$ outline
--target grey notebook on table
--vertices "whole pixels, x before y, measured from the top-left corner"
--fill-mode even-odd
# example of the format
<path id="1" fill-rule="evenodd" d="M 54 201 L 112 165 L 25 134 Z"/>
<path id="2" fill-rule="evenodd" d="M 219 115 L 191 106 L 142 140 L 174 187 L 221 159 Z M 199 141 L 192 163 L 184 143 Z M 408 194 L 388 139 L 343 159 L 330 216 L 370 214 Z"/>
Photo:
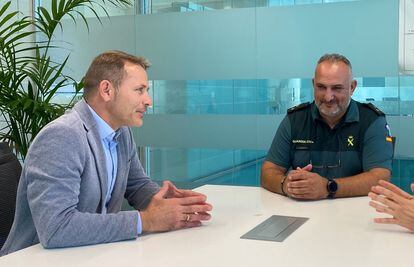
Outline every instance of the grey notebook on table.
<path id="1" fill-rule="evenodd" d="M 291 234 L 310 218 L 286 216 L 273 215 L 242 236 L 240 237 L 243 239 L 250 239 L 271 241 L 282 242 Z"/>

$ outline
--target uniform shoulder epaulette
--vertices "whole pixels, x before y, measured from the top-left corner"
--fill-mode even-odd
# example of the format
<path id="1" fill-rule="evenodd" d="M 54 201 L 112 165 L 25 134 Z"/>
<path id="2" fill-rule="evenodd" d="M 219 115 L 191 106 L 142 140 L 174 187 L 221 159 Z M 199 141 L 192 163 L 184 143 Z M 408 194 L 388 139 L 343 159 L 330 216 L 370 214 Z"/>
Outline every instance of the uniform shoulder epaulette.
<path id="1" fill-rule="evenodd" d="M 294 112 L 305 108 L 309 106 L 310 104 L 310 102 L 305 102 L 307 103 L 303 103 L 296 106 L 292 107 L 287 110 L 288 115 L 289 114 Z"/>
<path id="2" fill-rule="evenodd" d="M 385 116 L 385 114 L 378 108 L 373 104 L 371 103 L 361 103 L 366 107 L 367 107 L 372 110 L 379 116 Z"/>

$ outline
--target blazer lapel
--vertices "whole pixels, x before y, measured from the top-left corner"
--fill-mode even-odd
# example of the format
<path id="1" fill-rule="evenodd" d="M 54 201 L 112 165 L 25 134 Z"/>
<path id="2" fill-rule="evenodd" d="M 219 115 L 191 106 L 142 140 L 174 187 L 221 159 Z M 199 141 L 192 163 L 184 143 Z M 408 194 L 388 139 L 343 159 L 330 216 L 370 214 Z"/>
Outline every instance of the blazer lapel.
<path id="1" fill-rule="evenodd" d="M 105 200 L 107 192 L 108 184 L 108 180 L 107 176 L 108 176 L 106 168 L 106 161 L 105 156 L 102 145 L 99 135 L 96 131 L 93 131 L 88 133 L 88 139 L 89 145 L 93 155 L 97 169 L 98 177 L 100 184 L 101 193 L 100 212 L 105 211 Z"/>
<path id="2" fill-rule="evenodd" d="M 87 131 L 87 138 L 95 163 L 97 170 L 99 182 L 100 184 L 101 194 L 100 209 L 96 212 L 102 212 L 105 208 L 105 201 L 108 185 L 105 154 L 102 145 L 98 131 L 96 127 L 96 122 L 85 101 L 83 99 L 77 103 L 74 108 L 80 115 L 84 123 L 85 130 Z"/>
<path id="3" fill-rule="evenodd" d="M 114 210 L 118 210 L 119 209 L 118 205 L 123 204 L 117 199 L 124 199 L 123 195 L 124 195 L 125 191 L 124 184 L 126 180 L 126 168 L 128 160 L 128 154 L 126 151 L 125 135 L 123 134 L 124 128 L 122 128 L 117 140 L 118 144 L 117 145 L 117 155 L 118 159 L 116 181 L 112 192 L 111 199 L 109 203 L 108 210 L 110 212 Z"/>

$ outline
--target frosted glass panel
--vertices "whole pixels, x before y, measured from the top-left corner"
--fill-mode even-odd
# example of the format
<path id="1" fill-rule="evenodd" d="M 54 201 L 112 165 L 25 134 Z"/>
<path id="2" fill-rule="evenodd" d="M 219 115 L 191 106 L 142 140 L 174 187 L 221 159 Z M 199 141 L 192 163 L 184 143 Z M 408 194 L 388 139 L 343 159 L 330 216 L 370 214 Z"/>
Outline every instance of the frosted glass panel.
<path id="1" fill-rule="evenodd" d="M 117 49 L 146 56 L 153 64 L 149 72 L 151 80 L 207 80 L 311 78 L 316 60 L 325 52 L 341 52 L 348 56 L 354 65 L 355 76 L 381 77 L 398 75 L 398 0 L 362 1 L 325 4 L 287 6 L 266 8 L 250 8 L 189 13 L 177 13 L 112 17 L 110 21 L 105 18 L 103 27 L 94 19 L 89 20 L 93 30 L 88 34 L 85 29 L 72 23 L 64 24 L 65 32 L 63 38 L 57 37 L 63 44 L 68 43 L 68 49 L 75 52 L 69 63 L 70 70 L 81 78 L 92 57 L 107 49 Z M 353 14 L 351 20 L 348 14 Z M 326 21 L 336 21 L 327 24 Z"/>
<path id="2" fill-rule="evenodd" d="M 255 28 L 255 9 L 234 9 L 211 12 L 181 13 L 158 14 L 142 16 L 138 16 L 136 20 L 136 48 L 138 52 L 149 58 L 153 65 L 149 72 L 150 76 L 156 80 L 198 80 L 202 79 L 211 80 L 221 79 L 256 78 L 255 52 L 256 47 Z"/>
<path id="3" fill-rule="evenodd" d="M 190 1 L 162 0 L 152 0 L 152 13 L 184 12 L 205 11 L 224 9 L 242 8 L 265 7 L 291 5 L 314 4 L 320 4 L 336 2 L 341 2 L 358 1 L 356 0 L 194 0 Z"/>
<path id="4" fill-rule="evenodd" d="M 325 52 L 339 52 L 345 54 L 352 62 L 359 86 L 354 97 L 361 101 L 374 103 L 390 115 L 388 119 L 393 133 L 397 138 L 395 171 L 394 179 L 405 179 L 400 184 L 406 184 L 408 180 L 407 167 L 413 157 L 414 145 L 408 133 L 412 132 L 414 108 L 414 81 L 412 76 L 398 76 L 398 0 L 337 1 L 333 0 L 206 1 L 174 1 L 175 5 L 169 7 L 185 13 L 160 13 L 144 16 L 138 15 L 118 16 L 103 20 L 103 26 L 94 19 L 89 19 L 92 31 L 87 33 L 86 28 L 69 23 L 64 25 L 65 32 L 56 36 L 60 43 L 68 48 L 67 52 L 72 54 L 67 72 L 80 80 L 93 57 L 106 50 L 116 49 L 147 57 L 152 63 L 149 73 L 152 86 L 153 107 L 145 118 L 143 127 L 133 130 L 138 145 L 148 148 L 149 173 L 157 180 L 170 179 L 182 184 L 227 183 L 258 185 L 261 162 L 288 107 L 313 100 L 312 78 L 316 60 Z M 61 60 L 65 54 L 55 54 L 56 60 Z M 153 11 L 158 1 L 153 0 Z"/>
<path id="5" fill-rule="evenodd" d="M 147 56 L 154 63 L 149 75 L 154 79 L 159 80 L 188 80 L 259 79 L 311 78 L 316 61 L 325 52 L 340 52 L 348 56 L 353 63 L 355 76 L 398 76 L 398 0 L 362 1 L 321 4 L 251 8 L 205 12 L 157 14 L 140 16 L 136 19 L 137 26 L 136 38 L 137 51 Z"/>
<path id="6" fill-rule="evenodd" d="M 135 16 L 117 16 L 110 18 L 101 18 L 102 24 L 95 18 L 89 18 L 88 21 L 91 31 L 88 33 L 86 27 L 80 23 L 76 26 L 72 20 L 65 20 L 63 23 L 64 32 L 57 32 L 55 38 L 58 45 L 67 48 L 67 50 L 55 50 L 50 54 L 57 60 L 62 61 L 69 52 L 71 55 L 67 64 L 66 73 L 72 76 L 78 80 L 81 80 L 94 57 L 107 50 L 120 50 L 128 53 L 135 54 Z"/>
<path id="7" fill-rule="evenodd" d="M 357 2 L 335 3 L 324 5 L 301 5 L 283 8 L 277 7 L 257 9 L 257 78 L 267 78 L 312 77 L 315 63 L 322 54 L 329 52 L 338 52 L 347 56 L 354 65 L 354 76 L 398 76 L 398 1 L 382 0 L 373 1 L 367 0 Z"/>

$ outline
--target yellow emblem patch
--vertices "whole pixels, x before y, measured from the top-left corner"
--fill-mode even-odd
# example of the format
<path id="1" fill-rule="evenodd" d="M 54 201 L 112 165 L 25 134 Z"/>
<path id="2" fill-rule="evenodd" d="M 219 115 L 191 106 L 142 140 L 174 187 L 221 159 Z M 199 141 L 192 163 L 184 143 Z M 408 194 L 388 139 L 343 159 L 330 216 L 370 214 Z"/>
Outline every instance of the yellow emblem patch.
<path id="1" fill-rule="evenodd" d="M 348 144 L 348 146 L 354 146 L 354 137 L 353 136 L 349 136 L 347 140 Z"/>

